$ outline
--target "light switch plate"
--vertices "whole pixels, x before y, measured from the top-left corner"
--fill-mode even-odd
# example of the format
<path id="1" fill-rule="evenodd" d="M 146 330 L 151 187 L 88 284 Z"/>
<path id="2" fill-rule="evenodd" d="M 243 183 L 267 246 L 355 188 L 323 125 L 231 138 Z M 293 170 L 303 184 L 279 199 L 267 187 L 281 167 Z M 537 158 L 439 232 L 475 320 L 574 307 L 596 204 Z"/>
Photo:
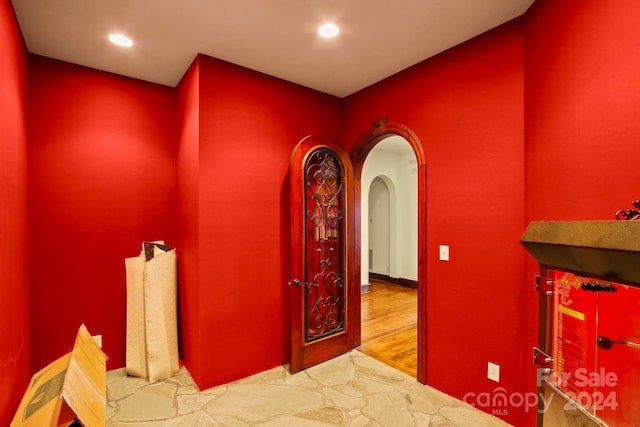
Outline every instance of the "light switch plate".
<path id="1" fill-rule="evenodd" d="M 440 245 L 439 248 L 439 259 L 442 261 L 449 261 L 450 257 L 449 256 L 449 246 L 447 245 Z"/>

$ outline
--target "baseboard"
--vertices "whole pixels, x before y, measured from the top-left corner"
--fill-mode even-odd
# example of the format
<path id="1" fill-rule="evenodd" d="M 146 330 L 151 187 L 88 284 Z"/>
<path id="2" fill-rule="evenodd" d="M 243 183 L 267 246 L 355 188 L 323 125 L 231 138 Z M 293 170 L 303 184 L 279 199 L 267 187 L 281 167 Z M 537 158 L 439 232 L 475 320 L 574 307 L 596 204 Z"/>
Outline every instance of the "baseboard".
<path id="1" fill-rule="evenodd" d="M 370 283 L 366 283 L 361 285 L 361 293 L 365 293 L 369 292 L 371 287 Z"/>
<path id="2" fill-rule="evenodd" d="M 370 278 L 375 280 L 384 281 L 388 283 L 395 284 L 414 289 L 418 289 L 418 282 L 413 280 L 401 278 L 393 278 L 388 275 L 379 274 L 379 273 L 370 272 L 369 275 Z"/>
<path id="3" fill-rule="evenodd" d="M 401 286 L 407 287 L 413 289 L 418 289 L 418 281 L 408 279 L 400 278 L 399 277 L 398 282 Z"/>
<path id="4" fill-rule="evenodd" d="M 397 279 L 392 278 L 388 275 L 381 274 L 372 272 L 370 272 L 369 275 L 370 279 L 371 279 L 388 282 L 389 283 L 397 284 Z"/>

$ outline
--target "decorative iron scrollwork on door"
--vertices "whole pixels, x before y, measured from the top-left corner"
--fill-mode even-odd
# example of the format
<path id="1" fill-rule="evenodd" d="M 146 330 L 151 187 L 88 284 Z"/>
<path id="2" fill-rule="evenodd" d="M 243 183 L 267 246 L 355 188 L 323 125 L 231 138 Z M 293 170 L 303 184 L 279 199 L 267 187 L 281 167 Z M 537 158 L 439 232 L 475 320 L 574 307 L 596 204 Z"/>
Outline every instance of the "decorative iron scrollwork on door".
<path id="1" fill-rule="evenodd" d="M 309 155 L 305 167 L 305 210 L 306 214 L 305 227 L 305 323 L 306 327 L 305 340 L 309 342 L 340 331 L 344 330 L 345 278 L 344 256 L 345 252 L 344 220 L 344 174 L 342 165 L 338 157 L 330 149 L 320 148 Z"/>

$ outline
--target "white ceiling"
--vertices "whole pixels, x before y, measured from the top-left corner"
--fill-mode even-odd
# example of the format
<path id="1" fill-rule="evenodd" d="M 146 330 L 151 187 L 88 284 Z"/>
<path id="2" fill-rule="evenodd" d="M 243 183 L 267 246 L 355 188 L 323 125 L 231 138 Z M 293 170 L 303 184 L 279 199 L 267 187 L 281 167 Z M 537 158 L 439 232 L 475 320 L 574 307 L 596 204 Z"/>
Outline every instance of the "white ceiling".
<path id="1" fill-rule="evenodd" d="M 524 13 L 534 0 L 172 0 L 12 0 L 28 50 L 33 53 L 165 85 L 176 86 L 198 52 L 341 97 L 346 96 Z M 316 34 L 317 26 L 330 20 L 340 26 L 341 32 L 336 39 L 322 39 Z M 134 39 L 133 47 L 123 49 L 109 43 L 107 36 L 113 32 L 123 33 Z"/>
<path id="2" fill-rule="evenodd" d="M 409 143 L 404 137 L 397 135 L 392 135 L 385 138 L 375 145 L 372 150 L 385 151 L 397 154 L 404 154 L 413 153 L 413 149 Z"/>

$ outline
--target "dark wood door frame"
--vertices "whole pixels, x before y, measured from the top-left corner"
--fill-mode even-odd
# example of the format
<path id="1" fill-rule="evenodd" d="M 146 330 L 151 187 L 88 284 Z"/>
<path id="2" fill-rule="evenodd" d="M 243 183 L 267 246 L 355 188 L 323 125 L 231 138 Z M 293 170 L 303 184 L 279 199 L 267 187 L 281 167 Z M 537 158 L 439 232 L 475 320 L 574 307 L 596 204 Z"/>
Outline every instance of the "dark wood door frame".
<path id="1" fill-rule="evenodd" d="M 427 381 L 426 365 L 427 337 L 426 327 L 427 323 L 427 280 L 426 257 L 426 204 L 427 200 L 426 177 L 426 157 L 421 143 L 417 137 L 408 127 L 399 124 L 387 123 L 385 119 L 375 121 L 372 128 L 360 136 L 350 154 L 354 175 L 355 214 L 355 256 L 356 260 L 354 264 L 356 277 L 360 280 L 361 274 L 360 260 L 361 254 L 361 179 L 364 162 L 371 149 L 379 142 L 389 136 L 397 135 L 402 137 L 409 142 L 416 156 L 418 171 L 418 314 L 417 349 L 418 355 L 417 380 L 425 385 Z M 357 328 L 358 332 L 357 340 L 361 343 L 360 328 Z"/>

